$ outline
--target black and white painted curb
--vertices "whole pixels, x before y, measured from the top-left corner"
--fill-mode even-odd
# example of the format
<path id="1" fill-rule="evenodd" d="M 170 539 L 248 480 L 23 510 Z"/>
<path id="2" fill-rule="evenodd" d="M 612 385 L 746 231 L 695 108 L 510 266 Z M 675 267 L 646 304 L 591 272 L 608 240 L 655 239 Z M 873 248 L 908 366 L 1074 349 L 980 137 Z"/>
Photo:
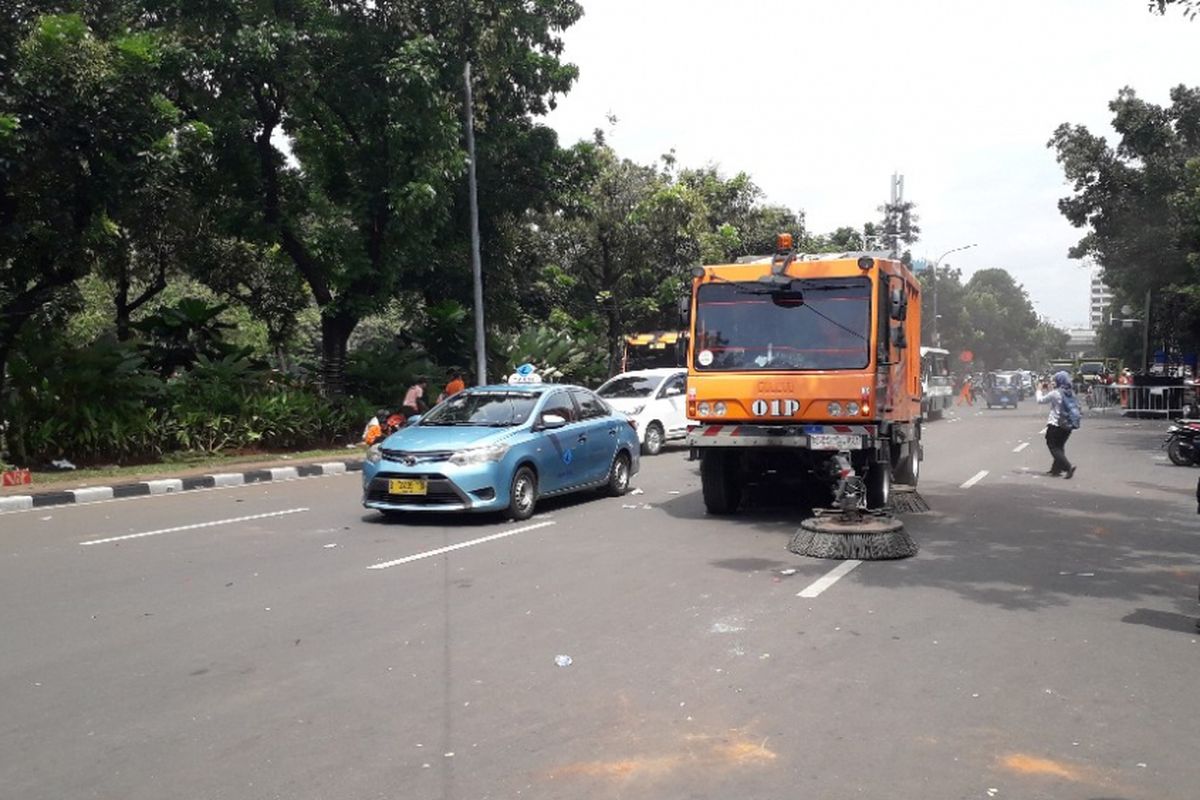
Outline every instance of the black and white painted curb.
<path id="1" fill-rule="evenodd" d="M 121 498 L 168 494 L 200 489 L 211 489 L 302 478 L 343 474 L 362 470 L 363 461 L 353 460 L 258 469 L 244 472 L 220 473 L 179 478 L 169 478 L 108 486 L 100 486 L 28 495 L 0 496 L 0 513 L 69 504 L 82 504 Z"/>

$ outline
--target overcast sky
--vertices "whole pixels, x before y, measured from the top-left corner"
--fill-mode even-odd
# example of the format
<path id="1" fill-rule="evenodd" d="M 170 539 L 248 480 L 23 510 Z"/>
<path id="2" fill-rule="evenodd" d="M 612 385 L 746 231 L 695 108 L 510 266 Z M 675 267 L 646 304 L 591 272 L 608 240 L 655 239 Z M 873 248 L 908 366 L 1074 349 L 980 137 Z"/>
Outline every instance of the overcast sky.
<path id="1" fill-rule="evenodd" d="M 548 119 L 566 144 L 589 137 L 611 111 L 619 120 L 608 139 L 621 155 L 646 163 L 674 148 L 682 166 L 718 165 L 727 175 L 746 170 L 771 201 L 804 210 L 810 231 L 821 232 L 878 218 L 875 208 L 886 201 L 892 172 L 905 175 L 905 198 L 917 203 L 923 235 L 913 255 L 931 259 L 960 244 L 979 244 L 945 260 L 966 272 L 1003 266 L 1025 285 L 1038 311 L 1063 326 L 1087 324 L 1088 271 L 1065 254 L 1081 234 L 1062 218 L 1055 203 L 1069 191 L 1047 142 L 1059 122 L 1083 123 L 1096 133 L 1112 134 L 1107 103 L 1127 84 L 1151 102 L 1166 104 L 1172 85 L 1200 85 L 1200 21 L 1191 24 L 1177 12 L 1151 16 L 1142 0 L 586 0 L 584 19 L 566 33 L 566 58 L 582 70 L 579 81 Z"/>

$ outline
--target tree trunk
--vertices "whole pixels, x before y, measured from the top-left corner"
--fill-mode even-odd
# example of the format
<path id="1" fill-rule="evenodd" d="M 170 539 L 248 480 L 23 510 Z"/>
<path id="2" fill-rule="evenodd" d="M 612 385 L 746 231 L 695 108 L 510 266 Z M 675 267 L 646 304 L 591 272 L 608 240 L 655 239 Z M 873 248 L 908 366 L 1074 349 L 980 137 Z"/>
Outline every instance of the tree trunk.
<path id="1" fill-rule="evenodd" d="M 130 285 L 127 268 L 121 268 L 117 283 L 116 293 L 114 297 L 116 330 L 117 341 L 126 342 L 130 337 L 130 325 L 131 311 L 129 301 L 129 293 Z"/>
<path id="2" fill-rule="evenodd" d="M 323 315 L 321 321 L 322 343 L 321 379 L 322 391 L 326 397 L 342 397 L 345 393 L 345 369 L 349 337 L 359 321 L 348 313 Z"/>

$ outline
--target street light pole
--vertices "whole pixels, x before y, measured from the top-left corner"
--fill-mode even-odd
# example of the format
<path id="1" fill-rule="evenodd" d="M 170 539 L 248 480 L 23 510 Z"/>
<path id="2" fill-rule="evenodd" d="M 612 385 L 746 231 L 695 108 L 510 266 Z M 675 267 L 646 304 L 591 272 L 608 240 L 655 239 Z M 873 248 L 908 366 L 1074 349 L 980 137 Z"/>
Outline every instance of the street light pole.
<path id="1" fill-rule="evenodd" d="M 932 278 L 932 293 L 933 297 L 932 308 L 933 315 L 932 324 L 932 334 L 931 338 L 934 347 L 940 347 L 940 338 L 937 321 L 938 319 L 938 268 L 942 260 L 947 256 L 953 253 L 969 249 L 978 245 L 973 243 L 948 250 L 936 259 L 933 265 Z"/>
<path id="2" fill-rule="evenodd" d="M 468 155 L 468 178 L 472 267 L 476 363 L 476 377 L 478 385 L 487 385 L 486 341 L 485 333 L 478 209 L 472 90 L 471 83 L 471 66 L 468 61 L 464 69 L 465 101 L 465 124 Z"/>

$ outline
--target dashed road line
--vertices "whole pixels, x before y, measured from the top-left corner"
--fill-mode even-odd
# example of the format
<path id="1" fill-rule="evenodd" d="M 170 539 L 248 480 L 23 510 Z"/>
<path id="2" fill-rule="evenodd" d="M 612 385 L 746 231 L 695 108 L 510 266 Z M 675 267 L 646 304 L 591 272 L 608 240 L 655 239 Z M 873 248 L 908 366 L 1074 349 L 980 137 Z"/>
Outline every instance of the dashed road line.
<path id="1" fill-rule="evenodd" d="M 1039 435 L 1043 435 L 1046 433 L 1048 426 L 1047 427 L 1043 427 L 1038 433 Z"/>
<path id="2" fill-rule="evenodd" d="M 803 598 L 814 598 L 818 596 L 862 563 L 862 560 L 846 560 L 834 567 L 831 571 L 814 582 L 795 596 Z"/>
<path id="3" fill-rule="evenodd" d="M 960 488 L 965 489 L 972 487 L 989 474 L 989 470 L 982 470 L 960 485 Z"/>
<path id="4" fill-rule="evenodd" d="M 1012 452 L 1019 453 L 1025 449 L 1029 446 L 1029 442 L 1021 442 L 1018 446 L 1014 448 Z"/>
<path id="5" fill-rule="evenodd" d="M 148 537 L 170 533 L 192 530 L 237 523 L 283 516 L 310 511 L 310 508 L 295 508 L 280 511 L 187 525 L 173 527 L 138 533 L 80 542 L 81 546 L 88 546 Z"/>
<path id="6" fill-rule="evenodd" d="M 554 525 L 557 523 L 553 520 L 542 522 L 463 542 L 453 545 L 412 555 L 391 561 L 374 564 L 367 567 L 367 569 L 380 570 L 443 554 L 475 545 Z"/>

